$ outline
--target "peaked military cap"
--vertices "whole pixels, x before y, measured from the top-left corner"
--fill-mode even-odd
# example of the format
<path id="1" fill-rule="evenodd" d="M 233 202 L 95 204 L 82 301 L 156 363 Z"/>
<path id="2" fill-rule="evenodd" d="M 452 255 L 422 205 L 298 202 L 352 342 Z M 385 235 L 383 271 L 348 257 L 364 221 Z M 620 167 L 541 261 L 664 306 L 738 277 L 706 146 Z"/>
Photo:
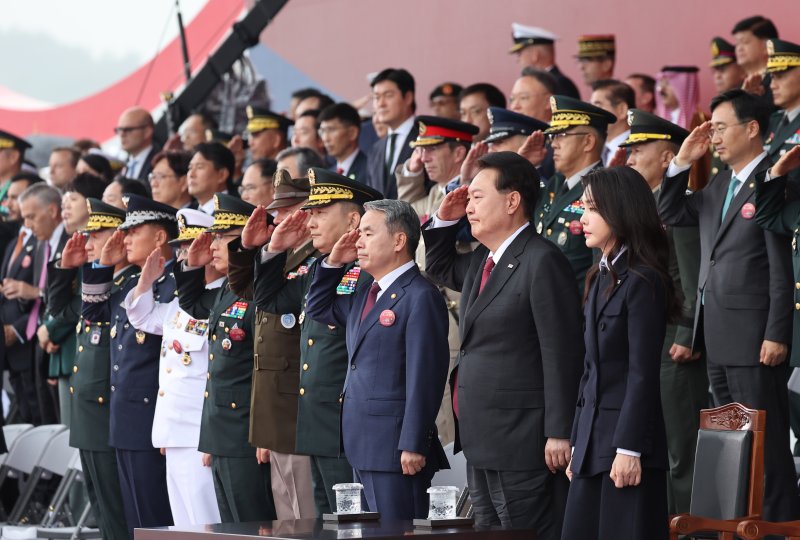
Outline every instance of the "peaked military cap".
<path id="1" fill-rule="evenodd" d="M 800 66 L 800 46 L 793 43 L 777 39 L 772 39 L 767 41 L 768 54 L 769 54 L 766 71 L 771 73 L 783 71 Z"/>
<path id="2" fill-rule="evenodd" d="M 222 131 L 218 129 L 205 129 L 205 138 L 207 142 L 218 142 L 222 144 L 226 145 L 230 142 L 234 135 L 231 133 Z"/>
<path id="3" fill-rule="evenodd" d="M 608 125 L 617 122 L 616 117 L 608 111 L 571 97 L 559 95 L 555 95 L 550 98 L 552 117 L 549 128 L 546 133 L 557 133 L 576 126 L 590 126 L 603 133 L 607 132 Z"/>
<path id="4" fill-rule="evenodd" d="M 126 212 L 119 208 L 105 203 L 95 198 L 87 198 L 87 206 L 89 213 L 89 218 L 87 224 L 81 232 L 93 232 L 105 229 L 116 230 L 125 220 Z"/>
<path id="5" fill-rule="evenodd" d="M 238 228 L 244 227 L 255 208 L 255 206 L 229 194 L 223 193 L 214 193 L 214 202 L 213 225 L 207 229 L 207 232 L 223 232 Z"/>
<path id="6" fill-rule="evenodd" d="M 655 115 L 636 109 L 629 109 L 627 118 L 630 129 L 630 134 L 626 140 L 618 146 L 626 147 L 658 140 L 668 141 L 680 146 L 684 140 L 690 132 L 673 123 Z"/>
<path id="7" fill-rule="evenodd" d="M 26 150 L 32 146 L 29 142 L 9 132 L 0 130 L 0 149 L 18 149 L 23 155 Z"/>
<path id="8" fill-rule="evenodd" d="M 429 97 L 430 101 L 437 97 L 453 97 L 457 98 L 463 89 L 463 88 L 460 84 L 447 82 L 439 85 L 430 93 Z"/>
<path id="9" fill-rule="evenodd" d="M 517 23 L 512 23 L 512 36 L 513 44 L 508 53 L 516 53 L 527 47 L 533 45 L 552 44 L 559 38 L 555 34 L 542 28 L 524 25 Z"/>
<path id="10" fill-rule="evenodd" d="M 117 228 L 120 230 L 127 230 L 140 225 L 148 223 L 170 223 L 174 225 L 177 221 L 175 208 L 158 202 L 148 198 L 133 194 L 129 194 L 122 197 L 127 207 L 125 221 Z"/>
<path id="11" fill-rule="evenodd" d="M 583 35 L 578 38 L 578 53 L 575 58 L 582 59 L 588 59 L 601 58 L 607 56 L 615 57 L 615 37 L 612 33 L 607 35 Z"/>
<path id="12" fill-rule="evenodd" d="M 720 37 L 714 37 L 711 41 L 711 50 L 712 60 L 709 64 L 710 67 L 718 67 L 726 65 L 736 61 L 735 54 L 735 46 L 724 39 Z"/>
<path id="13" fill-rule="evenodd" d="M 313 167 L 308 169 L 308 178 L 311 186 L 308 201 L 302 208 L 305 209 L 325 207 L 338 202 L 350 202 L 361 206 L 366 202 L 383 199 L 383 194 L 371 187 L 360 182 L 324 168 Z"/>
<path id="14" fill-rule="evenodd" d="M 456 120 L 441 117 L 431 116 L 417 116 L 416 119 L 418 123 L 419 131 L 417 138 L 409 144 L 412 147 L 423 146 L 431 146 L 441 144 L 447 141 L 453 141 L 471 143 L 474 136 L 478 133 L 479 129 L 477 126 Z"/>
<path id="15" fill-rule="evenodd" d="M 274 194 L 273 201 L 266 209 L 271 210 L 291 206 L 308 199 L 309 194 L 311 187 L 308 177 L 292 178 L 287 169 L 278 169 L 273 176 Z"/>
<path id="16" fill-rule="evenodd" d="M 248 120 L 246 129 L 250 134 L 269 129 L 278 129 L 286 133 L 289 126 L 293 124 L 291 120 L 283 116 L 268 109 L 255 106 L 247 106 L 246 113 Z"/>
<path id="17" fill-rule="evenodd" d="M 213 225 L 214 219 L 213 217 L 201 211 L 193 209 L 184 208 L 177 211 L 177 218 L 179 233 L 178 237 L 168 242 L 171 245 L 177 245 L 193 241 L 209 228 Z"/>
<path id="18" fill-rule="evenodd" d="M 489 107 L 487 113 L 491 125 L 489 134 L 484 141 L 488 143 L 500 141 L 515 135 L 522 135 L 527 136 L 536 131 L 544 131 L 550 128 L 548 124 L 529 116 L 520 114 L 503 108 L 495 107 Z"/>

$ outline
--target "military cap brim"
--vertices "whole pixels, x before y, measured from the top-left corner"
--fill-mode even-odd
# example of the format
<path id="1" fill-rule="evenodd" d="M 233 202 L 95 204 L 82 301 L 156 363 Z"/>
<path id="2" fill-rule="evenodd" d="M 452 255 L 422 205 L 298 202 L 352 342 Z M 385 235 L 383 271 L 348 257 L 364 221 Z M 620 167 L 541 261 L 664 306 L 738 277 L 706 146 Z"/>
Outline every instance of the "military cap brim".
<path id="1" fill-rule="evenodd" d="M 89 217 L 86 226 L 80 231 L 86 233 L 96 232 L 102 230 L 116 230 L 125 220 L 126 214 L 124 210 L 108 204 L 94 198 L 87 198 L 86 204 L 89 211 Z"/>
<path id="2" fill-rule="evenodd" d="M 125 220 L 118 228 L 118 230 L 128 230 L 138 226 L 150 223 L 164 223 L 177 224 L 176 209 L 148 198 L 130 194 L 123 197 L 126 202 L 127 207 Z"/>
<path id="3" fill-rule="evenodd" d="M 212 226 L 206 229 L 206 232 L 216 233 L 225 232 L 244 227 L 255 209 L 254 206 L 238 198 L 228 194 L 222 193 L 215 193 L 214 198 L 214 210 L 213 215 L 214 221 Z"/>
<path id="4" fill-rule="evenodd" d="M 302 209 L 309 209 L 325 207 L 340 202 L 348 202 L 362 206 L 366 202 L 383 199 L 383 194 L 371 187 L 355 180 L 326 169 L 314 167 L 308 170 L 308 176 L 311 183 L 311 189 L 308 200 Z"/>

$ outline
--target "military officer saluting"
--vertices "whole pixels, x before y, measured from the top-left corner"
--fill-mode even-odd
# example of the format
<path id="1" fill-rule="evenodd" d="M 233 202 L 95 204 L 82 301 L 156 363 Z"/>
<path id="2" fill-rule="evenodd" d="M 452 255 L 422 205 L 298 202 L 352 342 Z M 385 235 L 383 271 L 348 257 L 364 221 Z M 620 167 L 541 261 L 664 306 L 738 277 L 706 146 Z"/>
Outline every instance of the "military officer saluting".
<path id="1" fill-rule="evenodd" d="M 109 446 L 110 358 L 110 325 L 108 321 L 96 322 L 82 316 L 76 328 L 77 350 L 69 382 L 70 400 L 70 447 L 78 448 L 88 494 L 95 518 L 103 538 L 115 540 L 130 540 L 121 493 L 116 452 Z M 98 261 L 105 244 L 125 219 L 125 211 L 90 197 L 87 201 L 90 213 L 85 229 L 71 238 L 65 246 L 60 263 L 51 267 L 48 276 L 48 290 L 51 311 L 58 311 L 69 303 L 73 296 L 72 284 L 85 263 Z M 111 296 L 117 296 L 138 271 L 125 257 L 115 265 L 111 290 Z"/>
<path id="2" fill-rule="evenodd" d="M 301 368 L 300 357 L 300 325 L 297 320 L 300 309 L 291 312 L 276 314 L 256 309 L 255 340 L 250 420 L 250 443 L 257 448 L 258 461 L 270 464 L 273 497 L 278 520 L 313 518 L 316 514 L 312 490 L 310 458 L 295 452 L 299 381 Z M 269 240 L 267 212 L 275 213 L 274 223 L 278 224 L 306 203 L 310 189 L 308 177 L 292 179 L 287 169 L 279 169 L 274 176 L 275 199 L 267 208 L 257 207 L 242 234 L 242 242 L 235 238 L 228 246 L 229 267 L 228 276 L 231 290 L 250 302 L 253 298 L 255 268 L 254 262 L 260 247 Z M 303 236 L 289 251 L 284 269 L 286 278 L 290 280 L 305 274 L 318 255 L 309 236 Z"/>
<path id="3" fill-rule="evenodd" d="M 172 514 L 176 525 L 218 523 L 220 518 L 210 470 L 203 466 L 198 447 L 203 399 L 208 367 L 208 320 L 194 318 L 180 308 L 177 296 L 168 303 L 155 302 L 152 285 L 163 272 L 165 260 L 157 249 L 148 258 L 143 268 L 136 288 L 128 292 L 124 302 L 130 322 L 136 329 L 162 336 L 158 395 L 153 423 L 152 442 L 166 457 L 167 484 Z M 182 209 L 177 212 L 179 236 L 168 243 L 180 249 L 177 264 L 182 261 L 191 242 L 213 224 L 213 217 L 198 210 Z M 221 286 L 225 277 L 208 264 L 205 268 L 206 289 L 215 290 Z"/>
<path id="4" fill-rule="evenodd" d="M 269 520 L 275 519 L 269 464 L 258 464 L 248 438 L 250 407 L 255 306 L 232 293 L 225 278 L 220 288 L 210 290 L 203 287 L 204 267 L 210 264 L 222 275 L 228 275 L 228 243 L 241 236 L 241 231 L 255 207 L 235 197 L 218 192 L 214 196 L 214 224 L 197 238 L 190 247 L 183 267 L 176 270 L 180 307 L 193 317 L 208 320 L 209 352 L 198 450 L 204 454 L 203 463 L 210 468 L 222 523 Z"/>
<path id="5" fill-rule="evenodd" d="M 165 458 L 153 447 L 151 438 L 153 418 L 158 388 L 158 367 L 161 337 L 133 328 L 122 304 L 126 295 L 138 283 L 138 274 L 113 293 L 114 268 L 126 258 L 133 265 L 141 267 L 153 250 L 159 249 L 167 262 L 163 273 L 152 286 L 156 302 L 170 302 L 175 295 L 175 283 L 172 274 L 172 250 L 167 242 L 178 235 L 174 208 L 136 195 L 129 195 L 125 220 L 103 247 L 98 265 L 83 265 L 83 318 L 96 323 L 108 323 L 111 349 L 110 396 L 110 428 L 109 443 L 116 450 L 122 495 L 129 531 L 135 528 L 171 525 L 172 521 L 166 484 Z"/>
<path id="6" fill-rule="evenodd" d="M 556 173 L 543 187 L 533 218 L 536 231 L 550 241 L 556 243 L 568 259 L 574 271 L 579 289 L 583 290 L 586 272 L 593 261 L 592 250 L 586 246 L 580 220 L 584 210 L 581 198 L 583 193 L 582 178 L 593 169 L 602 166 L 601 153 L 605 143 L 608 125 L 616 121 L 616 116 L 598 107 L 566 96 L 551 96 L 552 121 L 546 131 L 552 147 Z"/>
<path id="7" fill-rule="evenodd" d="M 771 115 L 765 149 L 774 162 L 788 151 L 800 144 L 800 45 L 777 39 L 767 40 L 767 47 L 769 55 L 766 70 L 771 76 L 770 87 L 775 105 L 780 109 Z M 800 169 L 789 172 L 787 191 L 790 199 L 800 198 Z"/>
<path id="8" fill-rule="evenodd" d="M 322 253 L 329 253 L 341 235 L 358 227 L 365 202 L 384 198 L 379 192 L 359 182 L 321 168 L 311 168 L 308 173 L 311 186 L 309 200 L 303 207 L 306 212 L 296 212 L 281 222 L 273 233 L 269 243 L 261 250 L 256 268 L 255 300 L 260 309 L 273 313 L 300 313 L 297 321 L 301 326 L 301 366 L 297 421 L 296 453 L 310 455 L 315 504 L 318 514 L 329 513 L 336 507 L 332 486 L 338 483 L 352 482 L 353 472 L 341 448 L 340 429 L 340 399 L 347 370 L 348 356 L 345 340 L 345 328 L 317 323 L 304 315 L 305 297 L 320 259 L 312 265 L 307 273 L 288 280 L 284 272 L 288 250 L 310 231 L 314 247 Z M 360 267 L 351 262 L 337 288 L 338 295 L 352 295 L 364 281 Z"/>

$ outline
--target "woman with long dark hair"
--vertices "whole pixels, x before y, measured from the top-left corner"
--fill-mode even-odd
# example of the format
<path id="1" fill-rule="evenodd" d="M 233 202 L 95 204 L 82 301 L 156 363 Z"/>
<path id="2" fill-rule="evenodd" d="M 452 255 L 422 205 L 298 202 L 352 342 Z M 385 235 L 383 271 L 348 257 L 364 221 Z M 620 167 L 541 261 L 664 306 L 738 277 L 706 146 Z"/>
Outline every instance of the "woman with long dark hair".
<path id="1" fill-rule="evenodd" d="M 668 465 L 666 438 L 661 406 L 659 377 L 661 356 L 667 322 L 678 313 L 679 306 L 668 271 L 668 243 L 651 192 L 639 173 L 627 166 L 596 170 L 584 177 L 583 214 L 581 221 L 587 246 L 602 251 L 602 260 L 587 273 L 584 302 L 586 355 L 571 439 L 573 454 L 567 473 L 571 482 L 561 540 L 668 538 L 666 472 Z"/>

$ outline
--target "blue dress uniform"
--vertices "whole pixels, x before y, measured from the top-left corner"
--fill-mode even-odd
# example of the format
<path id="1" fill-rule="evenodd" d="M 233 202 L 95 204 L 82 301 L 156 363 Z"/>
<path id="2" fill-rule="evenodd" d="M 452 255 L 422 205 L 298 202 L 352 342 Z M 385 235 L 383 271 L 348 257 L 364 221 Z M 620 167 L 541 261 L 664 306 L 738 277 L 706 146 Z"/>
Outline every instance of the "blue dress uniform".
<path id="1" fill-rule="evenodd" d="M 123 540 L 130 538 L 125 516 L 120 486 L 117 459 L 113 448 L 109 447 L 110 353 L 110 324 L 106 322 L 95 322 L 82 316 L 75 329 L 77 345 L 74 364 L 70 369 L 69 389 L 70 407 L 70 446 L 79 449 L 86 487 L 96 521 L 104 539 Z M 70 304 L 74 294 L 73 283 L 76 279 L 80 283 L 80 269 L 63 269 L 53 265 L 48 273 L 48 294 L 51 312 L 59 313 Z M 124 212 L 91 197 L 88 201 L 90 216 L 84 233 L 115 228 L 124 221 Z M 136 267 L 128 266 L 114 275 L 111 290 L 111 296 L 117 296 L 138 271 Z"/>
<path id="2" fill-rule="evenodd" d="M 212 455 L 212 476 L 222 523 L 272 520 L 276 517 L 272 498 L 270 464 L 257 464 L 255 450 L 248 440 L 252 382 L 253 344 L 255 306 L 239 297 L 229 289 L 227 278 L 219 289 L 205 289 L 203 280 L 204 268 L 192 269 L 177 269 L 176 274 L 181 308 L 193 317 L 208 319 L 209 346 L 207 379 L 202 412 L 198 451 Z M 214 225 L 207 232 L 220 233 L 243 227 L 255 207 L 231 196 L 217 193 L 215 197 Z"/>
<path id="3" fill-rule="evenodd" d="M 109 445 L 116 450 L 120 483 L 129 532 L 136 528 L 169 525 L 173 523 L 166 486 L 165 458 L 152 446 L 151 435 L 157 392 L 161 337 L 134 329 L 123 306 L 124 297 L 138 284 L 138 273 L 112 294 L 114 269 L 110 267 L 98 267 L 88 264 L 83 266 L 83 318 L 92 322 L 109 324 L 111 370 L 110 375 L 110 422 Z M 175 226 L 175 210 L 159 203 L 131 194 L 128 203 L 126 221 L 117 229 L 124 230 L 147 223 L 161 223 Z M 175 297 L 175 282 L 172 273 L 172 261 L 169 261 L 162 276 L 153 285 L 153 296 L 157 302 L 169 302 Z"/>
<path id="4" fill-rule="evenodd" d="M 489 107 L 487 113 L 490 123 L 490 131 L 484 142 L 489 143 L 497 143 L 512 137 L 518 137 L 519 144 L 514 143 L 515 149 L 522 145 L 527 137 L 538 130 L 543 132 L 549 128 L 548 124 L 532 117 L 521 114 L 499 107 Z M 554 174 L 553 149 L 548 147 L 544 161 L 537 167 L 540 177 L 545 180 L 551 178 Z"/>
<path id="5" fill-rule="evenodd" d="M 352 469 L 341 448 L 340 425 L 341 397 L 347 372 L 348 357 L 345 339 L 345 329 L 336 325 L 326 325 L 312 320 L 305 315 L 306 295 L 319 263 L 318 258 L 306 273 L 287 280 L 284 270 L 287 259 L 286 252 L 274 256 L 268 255 L 257 260 L 254 298 L 258 308 L 271 313 L 297 313 L 301 332 L 301 367 L 297 420 L 296 453 L 310 455 L 315 504 L 319 515 L 332 512 L 336 507 L 332 486 L 338 483 L 353 482 Z M 358 204 L 383 198 L 379 192 L 358 182 L 333 172 L 313 167 L 309 172 L 312 185 L 308 203 L 304 208 L 322 207 L 342 201 Z M 351 263 L 347 268 L 337 288 L 337 295 L 352 295 L 372 279 L 357 266 Z"/>

